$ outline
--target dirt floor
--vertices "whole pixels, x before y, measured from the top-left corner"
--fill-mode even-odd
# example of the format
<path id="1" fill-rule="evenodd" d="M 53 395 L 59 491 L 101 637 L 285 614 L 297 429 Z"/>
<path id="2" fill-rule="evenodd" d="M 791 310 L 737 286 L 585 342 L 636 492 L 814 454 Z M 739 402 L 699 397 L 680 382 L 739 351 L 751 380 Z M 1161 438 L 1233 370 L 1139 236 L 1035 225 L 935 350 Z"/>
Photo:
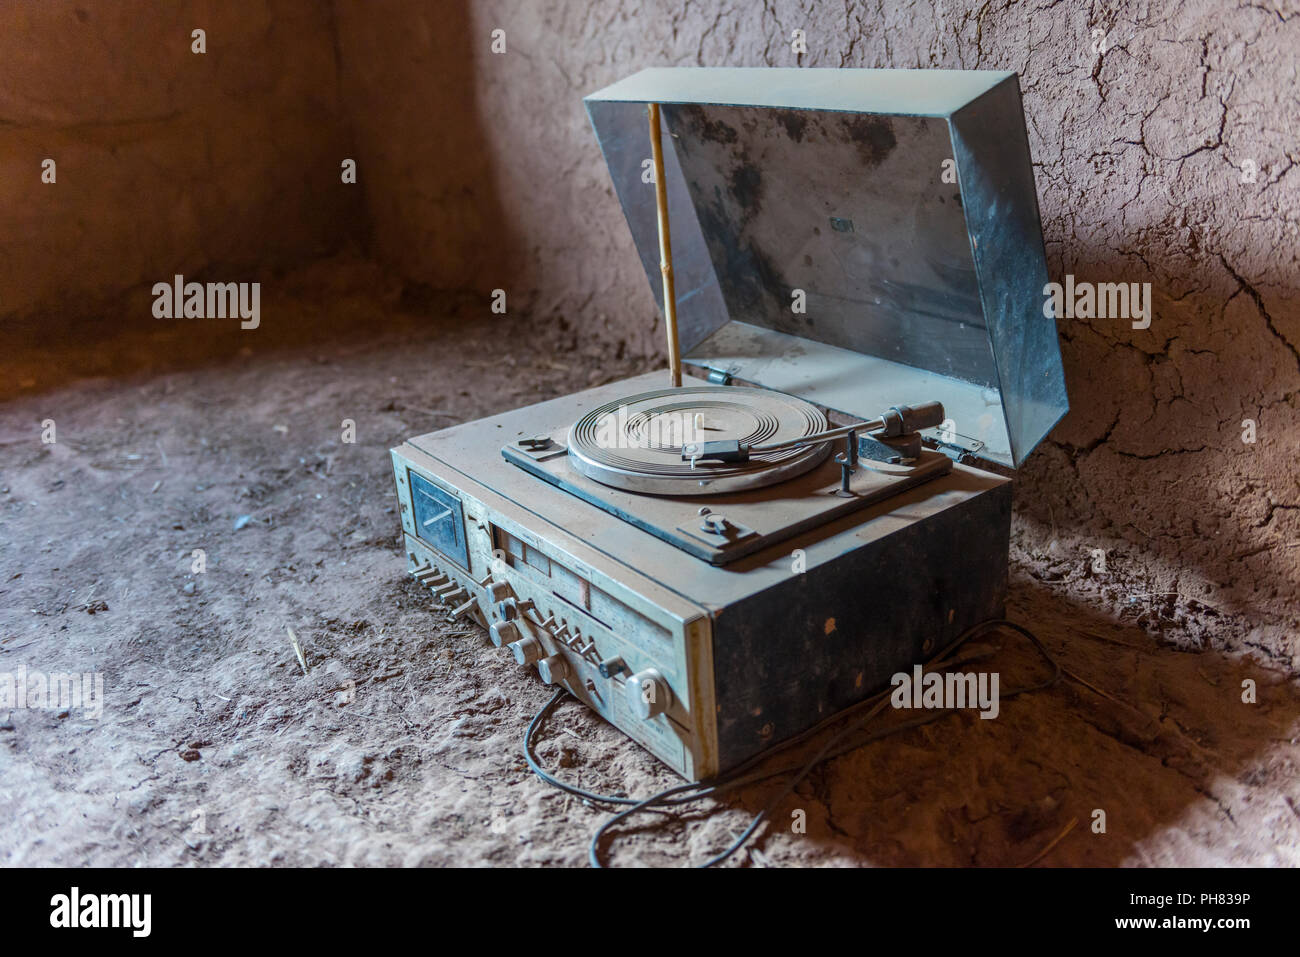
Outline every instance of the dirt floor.
<path id="1" fill-rule="evenodd" d="M 265 292 L 262 329 L 248 333 L 220 320 L 136 323 L 95 340 L 49 331 L 39 352 L 12 347 L 0 359 L 0 671 L 102 672 L 106 702 L 98 721 L 73 708 L 0 711 L 0 859 L 6 865 L 583 865 L 590 833 L 606 815 L 537 781 L 520 756 L 523 729 L 551 692 L 491 646 L 482 630 L 451 625 L 404 572 L 387 449 L 406 437 L 644 370 L 600 344 L 578 349 L 576 331 L 488 315 L 484 306 L 394 285 L 361 262 L 331 262 L 284 277 Z M 1300 707 L 1295 674 L 1214 650 L 1214 634 L 1253 623 L 1204 605 L 1180 606 L 1176 638 L 1160 634 L 1162 599 L 1115 553 L 1104 576 L 1091 571 L 1082 537 L 1016 520 L 1010 616 L 1035 629 L 1068 672 L 1056 687 L 1005 703 L 998 721 L 963 712 L 869 745 L 814 772 L 735 863 L 745 865 L 1300 865 Z M 586 788 L 639 795 L 677 782 L 655 760 L 576 704 L 566 703 L 539 750 L 549 768 Z M 682 817 L 652 816 L 611 850 L 615 864 L 697 864 L 730 841 L 774 792 L 764 784 Z M 1005 687 L 1034 680 L 1043 668 L 1020 640 L 1009 636 L 993 660 Z M 309 670 L 302 673 L 285 629 L 300 636 Z M 356 421 L 356 443 L 341 442 L 342 419 Z M 1257 703 L 1242 703 L 1245 680 L 1256 683 Z M 794 811 L 806 811 L 807 833 L 791 828 Z M 203 549 L 207 570 L 193 573 L 194 549 Z M 57 441 L 41 442 L 49 418 Z"/>

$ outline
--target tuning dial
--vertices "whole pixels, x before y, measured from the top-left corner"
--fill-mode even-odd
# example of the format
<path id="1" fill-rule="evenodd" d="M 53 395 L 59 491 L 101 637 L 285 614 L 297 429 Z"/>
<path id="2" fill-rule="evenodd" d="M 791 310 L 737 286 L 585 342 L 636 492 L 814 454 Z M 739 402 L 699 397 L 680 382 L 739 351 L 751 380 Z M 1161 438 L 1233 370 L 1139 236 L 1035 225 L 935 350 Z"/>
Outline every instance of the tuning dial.
<path id="1" fill-rule="evenodd" d="M 667 683 L 657 669 L 651 668 L 639 672 L 628 678 L 624 685 L 625 700 L 635 715 L 644 720 L 665 712 L 671 700 L 671 692 Z"/>
<path id="2" fill-rule="evenodd" d="M 490 637 L 493 645 L 498 647 L 507 646 L 522 638 L 518 625 L 511 621 L 500 621 L 492 624 L 489 629 Z"/>
<path id="3" fill-rule="evenodd" d="M 487 585 L 487 592 L 490 600 L 495 603 L 500 603 L 513 596 L 513 591 L 508 582 L 495 582 Z"/>
<path id="4" fill-rule="evenodd" d="M 537 662 L 544 654 L 543 646 L 535 638 L 525 637 L 507 645 L 520 665 L 527 666 Z"/>
<path id="5" fill-rule="evenodd" d="M 550 685 L 559 683 L 569 677 L 571 670 L 570 665 L 563 655 L 558 654 L 540 659 L 537 663 L 538 673 L 544 684 Z"/>

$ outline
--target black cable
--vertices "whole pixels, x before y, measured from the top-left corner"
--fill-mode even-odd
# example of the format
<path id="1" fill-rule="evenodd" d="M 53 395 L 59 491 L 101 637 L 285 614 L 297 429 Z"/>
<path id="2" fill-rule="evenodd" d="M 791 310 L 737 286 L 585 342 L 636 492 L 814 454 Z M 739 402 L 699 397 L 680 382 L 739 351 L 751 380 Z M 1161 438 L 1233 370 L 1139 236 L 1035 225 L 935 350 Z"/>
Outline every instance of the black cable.
<path id="1" fill-rule="evenodd" d="M 951 715 L 947 709 L 871 732 L 857 740 L 847 740 L 881 712 L 891 692 L 882 691 L 733 768 L 722 778 L 677 785 L 641 799 L 617 795 L 603 795 L 568 784 L 544 770 L 533 753 L 535 735 L 568 692 L 560 688 L 533 718 L 524 735 L 524 755 L 529 766 L 542 781 L 591 803 L 623 808 L 606 820 L 593 835 L 588 850 L 589 863 L 596 868 L 604 867 L 599 854 L 600 839 L 613 827 L 636 814 L 652 808 L 678 806 L 786 773 L 794 773 L 784 787 L 755 815 L 744 832 L 724 850 L 699 866 L 709 868 L 723 862 L 739 850 L 783 800 L 821 763 L 898 732 L 915 728 Z M 1061 667 L 1033 632 L 1007 619 L 988 619 L 967 630 L 923 667 L 926 673 L 963 663 L 949 660 L 955 651 L 974 637 L 1004 627 L 1025 637 L 1053 670 L 1050 677 L 1038 683 L 999 694 L 1000 701 L 1049 687 L 1061 678 Z M 869 706 L 868 714 L 830 737 L 808 761 L 746 774 L 750 769 L 811 738 L 829 726 L 846 720 Z"/>

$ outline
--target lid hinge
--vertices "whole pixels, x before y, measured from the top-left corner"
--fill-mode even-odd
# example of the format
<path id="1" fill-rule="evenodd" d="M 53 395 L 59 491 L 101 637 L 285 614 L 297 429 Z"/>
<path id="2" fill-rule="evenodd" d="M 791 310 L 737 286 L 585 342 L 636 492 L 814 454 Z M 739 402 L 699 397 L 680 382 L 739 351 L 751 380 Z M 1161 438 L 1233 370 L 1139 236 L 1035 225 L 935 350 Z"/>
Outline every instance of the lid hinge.
<path id="1" fill-rule="evenodd" d="M 707 380 L 711 383 L 717 385 L 730 385 L 732 382 L 732 376 L 729 371 L 706 365 L 701 365 L 707 372 Z"/>
<path id="2" fill-rule="evenodd" d="M 940 428 L 926 430 L 923 434 L 925 440 L 956 463 L 965 463 L 977 458 L 986 445 L 984 441 Z"/>

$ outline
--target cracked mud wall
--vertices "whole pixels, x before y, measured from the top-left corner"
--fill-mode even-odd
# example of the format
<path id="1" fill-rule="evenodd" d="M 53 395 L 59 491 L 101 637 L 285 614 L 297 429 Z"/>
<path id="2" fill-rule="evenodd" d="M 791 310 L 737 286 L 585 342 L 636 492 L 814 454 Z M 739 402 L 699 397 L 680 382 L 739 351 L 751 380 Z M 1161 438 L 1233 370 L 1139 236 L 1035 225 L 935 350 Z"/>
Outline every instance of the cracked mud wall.
<path id="1" fill-rule="evenodd" d="M 656 65 L 987 68 L 1020 72 L 1051 277 L 1094 282 L 1150 282 L 1155 305 L 1150 329 L 1135 331 L 1127 320 L 1058 320 L 1072 411 L 1021 470 L 1013 558 L 1029 574 L 1070 589 L 1082 602 L 1137 620 L 1177 643 L 1248 650 L 1294 668 L 1298 663 L 1296 588 L 1300 578 L 1300 351 L 1300 276 L 1296 256 L 1300 203 L 1299 4 L 1184 2 L 1127 3 L 695 4 L 566 0 L 473 3 L 453 39 L 473 58 L 472 90 L 434 70 L 426 51 L 450 42 L 418 2 L 381 3 L 375 16 L 359 16 L 349 0 L 338 0 L 346 75 L 362 68 L 350 52 L 388 46 L 392 55 L 371 87 L 349 92 L 369 109 L 355 117 L 362 143 L 423 115 L 448 116 L 456 98 L 473 99 L 477 117 L 473 145 L 440 168 L 390 161 L 370 195 L 374 228 L 408 277 L 434 284 L 509 289 L 511 308 L 605 342 L 616 352 L 658 354 L 661 336 L 653 302 L 580 102 L 582 96 L 643 67 Z M 458 275 L 449 276 L 442 259 L 417 252 L 439 234 L 459 234 Z M 805 30 L 809 52 L 796 57 L 788 43 L 794 28 Z M 487 47 L 493 29 L 505 30 L 507 52 L 494 56 Z M 1106 574 L 1093 572 L 1093 549 L 1106 550 Z M 1255 422 L 1256 442 L 1242 442 L 1247 419 Z"/>
<path id="2" fill-rule="evenodd" d="M 77 2 L 11 3 L 0 7 L 0 302 L 0 316 L 95 315 L 99 305 L 129 294 L 132 311 L 149 315 L 149 288 L 175 272 L 225 281 L 256 279 L 255 271 L 300 263 L 349 243 L 356 234 L 361 199 L 340 189 L 340 163 L 347 154 L 346 126 L 339 110 L 336 34 L 329 6 L 302 0 Z M 41 183 L 42 160 L 54 159 L 56 183 Z M 205 30 L 207 53 L 192 52 L 192 30 Z"/>

